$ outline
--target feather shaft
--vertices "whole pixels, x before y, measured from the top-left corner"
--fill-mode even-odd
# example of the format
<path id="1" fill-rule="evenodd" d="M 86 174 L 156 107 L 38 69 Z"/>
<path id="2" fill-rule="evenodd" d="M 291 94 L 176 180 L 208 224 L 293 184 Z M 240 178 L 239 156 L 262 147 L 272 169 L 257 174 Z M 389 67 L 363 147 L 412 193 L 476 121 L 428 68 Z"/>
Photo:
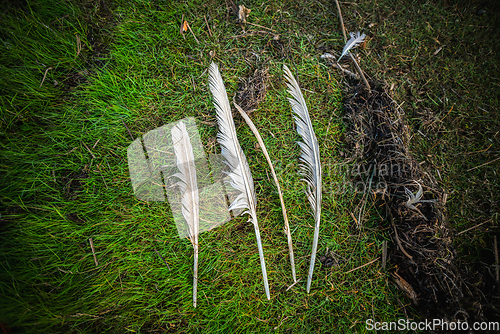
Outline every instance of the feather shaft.
<path id="1" fill-rule="evenodd" d="M 193 275 L 193 305 L 196 309 L 197 305 L 197 294 L 198 274 L 198 255 L 199 249 L 198 240 L 198 236 L 196 236 L 196 240 L 194 244 L 193 243 L 194 249 L 194 254 Z"/>
<path id="2" fill-rule="evenodd" d="M 185 125 L 181 120 L 177 125 L 172 128 L 171 132 L 174 150 L 177 160 L 177 167 L 179 172 L 173 175 L 179 181 L 175 184 L 181 189 L 181 195 L 182 213 L 186 221 L 189 231 L 189 239 L 193 243 L 194 251 L 193 286 L 193 307 L 197 306 L 198 259 L 198 254 L 199 214 L 199 197 L 196 170 L 192 145 Z"/>
<path id="3" fill-rule="evenodd" d="M 305 101 L 299 86 L 288 67 L 284 65 L 285 78 L 287 79 L 288 90 L 292 97 L 288 99 L 291 105 L 298 133 L 302 138 L 302 142 L 298 142 L 301 149 L 299 171 L 307 185 L 306 194 L 311 206 L 315 219 L 315 227 L 307 285 L 307 292 L 309 293 L 312 281 L 318 243 L 321 213 L 322 193 L 322 178 L 321 165 L 318 142 L 316 137 Z"/>
<path id="4" fill-rule="evenodd" d="M 269 301 L 270 295 L 263 249 L 257 220 L 256 205 L 257 204 L 252 175 L 246 158 L 237 138 L 235 125 L 225 87 L 217 65 L 213 62 L 209 68 L 209 86 L 214 98 L 214 104 L 216 111 L 218 126 L 217 140 L 221 146 L 221 153 L 225 160 L 226 165 L 231 169 L 227 174 L 229 178 L 229 184 L 241 193 L 238 196 L 230 205 L 229 210 L 244 209 L 243 213 L 249 213 L 249 221 L 254 224 L 257 242 L 266 295 Z"/>
<path id="5" fill-rule="evenodd" d="M 243 109 L 237 104 L 233 101 L 234 105 L 249 127 L 254 134 L 259 144 L 266 159 L 271 170 L 272 175 L 277 188 L 282 208 L 282 213 L 284 218 L 285 226 L 285 232 L 287 237 L 292 274 L 294 282 L 297 282 L 296 275 L 294 258 L 293 245 L 286 209 L 284 202 L 283 196 L 279 182 L 272 163 L 266 147 L 262 138 L 258 130 L 251 119 Z"/>

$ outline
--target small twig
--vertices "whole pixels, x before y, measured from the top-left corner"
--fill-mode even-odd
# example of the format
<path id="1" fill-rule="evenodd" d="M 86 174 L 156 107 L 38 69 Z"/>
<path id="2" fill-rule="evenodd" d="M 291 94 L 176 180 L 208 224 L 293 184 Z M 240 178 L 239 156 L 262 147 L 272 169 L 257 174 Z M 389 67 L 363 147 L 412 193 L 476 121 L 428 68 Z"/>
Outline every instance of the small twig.
<path id="1" fill-rule="evenodd" d="M 263 26 L 253 23 L 247 22 L 245 22 L 243 23 L 251 25 L 261 28 L 275 32 L 276 32 L 276 30 Z"/>
<path id="2" fill-rule="evenodd" d="M 85 143 L 85 142 L 82 141 L 83 144 L 88 151 L 92 156 L 95 160 L 96 157 L 95 156 L 89 148 Z"/>
<path id="3" fill-rule="evenodd" d="M 344 68 L 338 64 L 334 63 L 332 63 L 332 66 L 339 69 L 346 74 L 353 78 L 357 80 L 360 80 L 360 76 L 359 75 L 348 70 Z"/>
<path id="4" fill-rule="evenodd" d="M 134 140 L 134 138 L 125 122 L 122 120 L 121 120 L 123 125 L 124 125 L 128 132 L 132 140 Z"/>
<path id="5" fill-rule="evenodd" d="M 466 171 L 468 172 L 475 169 L 479 168 L 494 162 L 500 159 L 500 157 L 497 158 L 493 160 L 480 165 L 469 169 Z"/>
<path id="6" fill-rule="evenodd" d="M 41 88 L 48 72 L 48 71 L 53 69 L 54 68 L 50 67 L 46 69 L 42 80 L 40 84 L 39 88 Z"/>
<path id="7" fill-rule="evenodd" d="M 356 224 L 358 227 L 359 228 L 360 227 L 359 224 L 358 220 L 356 218 L 352 212 L 350 212 L 350 214 L 354 220 Z"/>
<path id="8" fill-rule="evenodd" d="M 89 238 L 89 241 L 91 248 L 94 259 L 95 265 L 98 266 L 98 263 L 96 255 L 94 246 L 93 241 L 93 239 L 91 238 Z"/>
<path id="9" fill-rule="evenodd" d="M 289 318 L 288 316 L 286 317 L 281 319 L 281 320 L 279 324 L 279 325 L 274 327 L 274 330 L 276 330 L 281 326 L 283 322 L 287 320 Z"/>
<path id="10" fill-rule="evenodd" d="M 339 0 L 335 0 L 339 15 L 339 18 L 341 26 L 344 39 L 345 43 L 347 41 L 347 37 L 344 24 L 342 15 L 340 5 L 338 1 Z"/>
<path id="11" fill-rule="evenodd" d="M 213 34 L 212 33 L 206 17 L 204 14 L 205 23 L 206 22 L 210 37 L 213 37 Z"/>
<path id="12" fill-rule="evenodd" d="M 438 121 L 441 122 L 449 115 L 449 113 L 453 110 L 454 106 L 452 106 L 445 116 L 441 119 L 436 119 L 431 123 L 427 126 L 429 127 L 431 126 Z M 432 147 L 433 148 L 435 145 Z"/>
<path id="13" fill-rule="evenodd" d="M 188 22 L 186 21 L 187 26 L 189 30 L 198 44 L 200 44 L 199 40 L 197 38 L 191 28 Z"/>
<path id="14" fill-rule="evenodd" d="M 366 199 L 362 204 L 360 209 L 358 221 L 358 228 L 361 227 L 362 221 L 363 223 L 364 210 L 368 199 Z M 372 181 L 376 170 L 374 167 L 369 183 L 368 190 L 366 193 L 369 195 L 370 193 Z M 362 201 L 365 197 L 365 194 L 363 194 L 363 196 Z"/>
<path id="15" fill-rule="evenodd" d="M 74 147 L 74 148 L 66 153 L 61 154 L 57 154 L 54 156 L 62 156 L 67 155 L 71 153 L 77 149 L 79 147 Z"/>
<path id="16" fill-rule="evenodd" d="M 169 271 L 171 270 L 168 264 L 158 251 L 157 251 L 155 247 L 154 250 L 161 259 L 162 261 L 163 259 L 163 261 L 169 270 Z"/>
<path id="17" fill-rule="evenodd" d="M 350 57 L 354 63 L 355 66 L 358 72 L 361 77 L 362 80 L 366 86 L 370 94 L 371 92 L 371 88 L 364 74 L 359 65 L 352 54 L 350 53 L 349 52 Z"/>
<path id="18" fill-rule="evenodd" d="M 445 45 L 444 45 L 440 47 L 433 53 L 433 56 L 435 56 L 442 50 Z"/>
<path id="19" fill-rule="evenodd" d="M 365 76 L 359 65 L 351 53 L 349 53 L 350 57 L 354 63 L 355 66 L 363 82 L 366 86 L 369 92 L 370 93 L 371 93 L 371 89 Z M 345 44 L 347 41 L 347 37 L 342 15 L 340 7 L 338 0 L 335 0 L 337 7 L 339 15 L 339 18 L 341 26 Z"/>
<path id="20" fill-rule="evenodd" d="M 490 144 L 487 148 L 482 150 L 476 151 L 474 151 L 463 153 L 463 155 L 476 154 L 477 154 L 488 151 L 493 145 L 494 144 Z M 498 132 L 497 133 L 498 135 Z"/>
<path id="21" fill-rule="evenodd" d="M 248 37 L 261 34 L 267 35 L 271 34 L 273 34 L 267 31 L 251 31 L 247 32 L 246 32 L 240 35 L 236 35 L 231 37 L 231 38 L 235 39 L 239 38 Z M 275 34 L 274 36 L 276 36 Z"/>
<path id="22" fill-rule="evenodd" d="M 59 267 L 57 267 L 58 270 L 64 273 L 69 274 L 75 274 L 71 271 L 68 271 L 64 270 Z"/>
<path id="23" fill-rule="evenodd" d="M 387 255 L 387 241 L 385 241 L 383 242 L 382 255 L 382 269 L 385 269 L 386 265 Z"/>
<path id="24" fill-rule="evenodd" d="M 76 35 L 77 48 L 77 52 L 76 56 L 77 58 L 80 53 L 81 51 L 81 40 L 79 35 Z"/>
<path id="25" fill-rule="evenodd" d="M 109 189 L 104 177 L 102 174 L 103 173 L 99 171 L 100 176 L 101 174 L 101 178 L 102 178 L 105 185 L 106 189 Z"/>
<path id="26" fill-rule="evenodd" d="M 497 236 L 494 236 L 494 243 L 495 261 L 495 268 L 496 280 L 499 281 L 500 279 L 500 274 L 499 259 L 497 241 Z"/>
<path id="27" fill-rule="evenodd" d="M 492 219 L 488 220 L 482 223 L 476 225 L 465 230 L 458 233 L 457 235 L 460 235 L 467 232 L 480 226 L 490 221 L 492 221 L 490 220 Z"/>
<path id="28" fill-rule="evenodd" d="M 286 290 L 287 291 L 291 289 L 293 287 L 299 282 L 301 281 L 301 278 L 299 278 L 299 279 L 289 286 Z"/>
<path id="29" fill-rule="evenodd" d="M 350 270 L 344 273 L 347 274 L 357 270 L 369 265 L 375 262 L 381 258 L 377 258 L 371 261 L 360 266 Z"/>
<path id="30" fill-rule="evenodd" d="M 411 260 L 413 260 L 412 256 L 407 253 L 403 247 L 399 238 L 395 224 L 392 222 L 393 227 L 395 232 L 396 240 L 397 243 L 403 253 Z"/>

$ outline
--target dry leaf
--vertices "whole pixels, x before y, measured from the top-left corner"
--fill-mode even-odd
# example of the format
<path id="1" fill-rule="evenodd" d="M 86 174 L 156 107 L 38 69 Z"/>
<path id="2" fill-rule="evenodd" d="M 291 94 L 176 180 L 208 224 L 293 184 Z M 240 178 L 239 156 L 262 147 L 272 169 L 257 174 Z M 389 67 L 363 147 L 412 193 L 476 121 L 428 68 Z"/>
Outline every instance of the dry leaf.
<path id="1" fill-rule="evenodd" d="M 187 32 L 188 30 L 188 25 L 187 21 L 183 21 L 183 23 L 181 29 L 182 32 Z"/>
<path id="2" fill-rule="evenodd" d="M 243 23 L 246 23 L 246 19 L 249 14 L 250 14 L 251 10 L 247 8 L 243 5 L 239 5 L 238 20 Z"/>
<path id="3" fill-rule="evenodd" d="M 397 284 L 401 290 L 403 290 L 407 295 L 410 298 L 416 303 L 417 303 L 417 295 L 416 293 L 410 284 L 405 280 L 396 272 L 393 275 Z"/>

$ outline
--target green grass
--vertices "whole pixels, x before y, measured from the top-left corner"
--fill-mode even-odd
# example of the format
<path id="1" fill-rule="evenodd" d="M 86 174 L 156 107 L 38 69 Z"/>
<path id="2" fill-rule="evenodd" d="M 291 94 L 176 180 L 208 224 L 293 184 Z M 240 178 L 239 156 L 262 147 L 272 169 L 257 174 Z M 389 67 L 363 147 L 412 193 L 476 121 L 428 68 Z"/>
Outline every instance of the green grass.
<path id="1" fill-rule="evenodd" d="M 196 2 L 168 5 L 160 3 L 118 2 L 103 9 L 102 3 L 84 3 L 80 9 L 64 1 L 9 9 L 3 16 L 1 55 L 1 147 L 2 199 L 1 204 L 0 321 L 20 332 L 149 332 L 153 331 L 190 332 L 364 332 L 366 318 L 388 321 L 404 317 L 403 309 L 407 303 L 378 262 L 352 272 L 347 272 L 380 256 L 385 235 L 376 216 L 369 217 L 364 230 L 357 230 L 350 213 L 355 211 L 356 196 L 325 191 L 318 254 L 331 250 L 340 261 L 339 265 L 325 269 L 317 262 L 311 294 L 304 292 L 314 224 L 297 170 L 299 147 L 283 78 L 282 65 L 287 64 L 300 81 L 320 144 L 324 167 L 343 162 L 341 155 L 343 130 L 341 90 L 337 74 L 320 61 L 317 45 L 340 44 L 340 32 L 332 32 L 337 20 L 319 3 L 252 2 L 249 21 L 275 30 L 280 39 L 265 33 L 235 38 L 243 33 L 223 4 Z M 281 181 L 293 235 L 298 276 L 302 281 L 286 292 L 292 280 L 279 200 L 262 153 L 255 146 L 255 138 L 239 116 L 235 116 L 239 139 L 250 163 L 256 186 L 260 226 L 271 290 L 270 302 L 265 297 L 253 227 L 242 216 L 200 236 L 200 265 L 197 308 L 193 310 L 191 298 L 193 251 L 188 239 L 179 239 L 168 203 L 147 203 L 135 199 L 129 179 L 126 148 L 134 139 L 159 126 L 190 116 L 196 117 L 207 154 L 220 152 L 215 142 L 216 122 L 206 71 L 212 59 L 220 65 L 230 100 L 236 93 L 242 78 L 248 78 L 256 68 L 268 68 L 268 92 L 251 117 L 263 136 Z M 325 168 L 324 189 L 331 189 L 345 177 Z M 179 35 L 179 23 L 183 13 L 200 41 L 199 45 L 190 33 Z M 106 21 L 105 12 L 113 11 L 115 23 L 100 27 L 102 36 L 96 36 L 96 26 Z M 95 265 L 88 239 L 92 237 L 99 265 Z M 110 41 L 106 54 L 101 50 L 103 40 Z M 76 34 L 81 38 L 82 49 L 78 54 Z M 165 258 L 170 270 L 157 255 L 155 249 Z M 46 68 L 53 66 L 40 86 Z M 249 31 L 262 29 L 248 26 Z M 206 26 L 206 16 L 212 36 Z"/>

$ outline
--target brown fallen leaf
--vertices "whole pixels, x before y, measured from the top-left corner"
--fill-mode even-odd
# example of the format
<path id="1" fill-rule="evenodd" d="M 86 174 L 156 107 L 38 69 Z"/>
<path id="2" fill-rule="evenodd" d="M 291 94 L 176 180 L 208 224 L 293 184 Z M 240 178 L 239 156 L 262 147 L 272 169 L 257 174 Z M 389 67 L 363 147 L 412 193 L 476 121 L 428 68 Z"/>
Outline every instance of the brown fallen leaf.
<path id="1" fill-rule="evenodd" d="M 238 20 L 243 23 L 246 23 L 246 19 L 249 14 L 250 14 L 251 11 L 252 10 L 247 8 L 243 5 L 239 5 Z"/>
<path id="2" fill-rule="evenodd" d="M 399 287 L 407 296 L 413 300 L 415 304 L 418 304 L 417 299 L 417 295 L 416 293 L 410 284 L 405 280 L 396 272 L 393 275 L 393 276 L 396 282 Z"/>
<path id="3" fill-rule="evenodd" d="M 180 33 L 184 39 L 186 39 L 185 34 L 184 36 L 184 32 L 188 31 L 187 30 L 187 21 L 184 20 L 184 13 L 182 16 L 180 28 Z"/>

